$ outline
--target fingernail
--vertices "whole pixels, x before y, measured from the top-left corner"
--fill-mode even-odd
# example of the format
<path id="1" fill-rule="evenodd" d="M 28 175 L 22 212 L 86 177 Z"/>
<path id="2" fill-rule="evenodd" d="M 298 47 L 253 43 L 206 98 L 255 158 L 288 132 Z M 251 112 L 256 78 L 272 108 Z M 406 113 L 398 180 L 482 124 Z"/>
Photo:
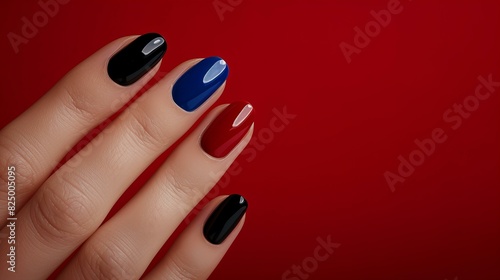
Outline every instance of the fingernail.
<path id="1" fill-rule="evenodd" d="M 201 138 L 200 145 L 205 152 L 213 157 L 220 158 L 224 157 L 231 152 L 246 134 L 253 122 L 253 108 L 251 104 L 243 102 L 236 102 L 227 106 L 212 122 L 205 130 Z"/>
<path id="2" fill-rule="evenodd" d="M 229 196 L 216 207 L 216 208 L 208 218 L 203 229 L 203 233 L 206 239 L 211 243 L 216 245 L 221 244 L 234 229 L 242 218 L 247 209 L 248 205 L 245 199 L 240 195 L 234 194 Z"/>
<path id="3" fill-rule="evenodd" d="M 131 85 L 143 76 L 159 62 L 164 55 L 167 49 L 167 45 L 165 39 L 160 35 L 156 33 L 148 33 L 137 38 L 128 45 L 122 49 L 111 58 L 108 64 L 108 76 L 116 83 L 123 86 Z"/>
<path id="4" fill-rule="evenodd" d="M 184 110 L 189 112 L 193 111 L 203 104 L 224 82 L 227 78 L 229 70 L 225 61 L 218 57 L 209 57 L 202 60 L 185 72 L 176 82 L 173 87 L 172 92 L 173 99 L 176 104 Z"/>

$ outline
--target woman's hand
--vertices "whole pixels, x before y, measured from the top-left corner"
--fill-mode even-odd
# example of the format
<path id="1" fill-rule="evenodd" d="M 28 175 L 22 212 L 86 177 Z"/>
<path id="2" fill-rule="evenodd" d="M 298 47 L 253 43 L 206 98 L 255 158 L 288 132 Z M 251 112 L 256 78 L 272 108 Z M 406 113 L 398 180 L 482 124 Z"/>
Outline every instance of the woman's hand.
<path id="1" fill-rule="evenodd" d="M 42 98 L 24 113 L 0 131 L 0 222 L 2 227 L 0 249 L 2 260 L 0 279 L 45 279 L 66 259 L 81 246 L 59 275 L 63 279 L 137 279 L 141 277 L 155 255 L 187 214 L 214 185 L 250 140 L 253 129 L 253 108 L 249 103 L 241 102 L 215 107 L 177 147 L 141 190 L 111 219 L 101 224 L 116 201 L 134 180 L 163 152 L 176 142 L 222 94 L 228 73 L 226 62 L 217 57 L 187 61 L 174 69 L 111 122 L 82 149 L 52 174 L 57 164 L 76 143 L 124 105 L 154 76 L 166 51 L 166 42 L 160 35 L 151 33 L 136 37 L 127 37 L 112 42 L 74 68 Z M 240 195 L 214 198 L 178 238 L 163 259 L 145 278 L 150 279 L 206 279 L 222 258 L 242 227 L 247 203 Z"/>

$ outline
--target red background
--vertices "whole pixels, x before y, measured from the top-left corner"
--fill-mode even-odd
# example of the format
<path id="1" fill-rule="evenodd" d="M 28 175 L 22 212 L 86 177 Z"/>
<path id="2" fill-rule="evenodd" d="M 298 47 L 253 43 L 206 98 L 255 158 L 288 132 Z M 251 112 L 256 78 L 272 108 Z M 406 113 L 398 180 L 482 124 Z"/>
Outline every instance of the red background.
<path id="1" fill-rule="evenodd" d="M 286 270 L 313 254 L 317 238 L 329 236 L 341 246 L 310 275 L 309 279 L 500 279 L 500 135 L 499 90 L 487 100 L 455 131 L 443 119 L 443 112 L 473 93 L 478 84 L 477 76 L 493 74 L 493 80 L 500 81 L 500 2 L 492 0 L 444 1 L 402 0 L 403 10 L 348 63 L 339 48 L 341 42 L 353 43 L 355 26 L 362 28 L 372 19 L 369 11 L 387 8 L 388 0 L 345 1 L 295 0 L 280 1 L 220 0 L 224 3 L 239 4 L 219 17 L 211 1 L 120 1 L 74 0 L 60 7 L 60 11 L 15 53 L 7 37 L 8 32 L 21 33 L 22 17 L 31 18 L 40 8 L 36 1 L 3 1 L 0 34 L 1 85 L 0 110 L 2 127 L 28 108 L 70 69 L 102 46 L 118 37 L 155 31 L 164 35 L 170 47 L 160 69 L 164 73 L 186 59 L 216 55 L 223 57 L 232 68 L 225 93 L 217 104 L 248 99 L 256 109 L 256 140 L 266 139 L 274 108 L 298 115 L 281 132 L 277 132 L 252 161 L 242 155 L 238 161 L 242 173 L 230 177 L 229 183 L 217 189 L 223 194 L 241 193 L 248 199 L 250 207 L 244 229 L 211 279 L 280 279 Z M 443 128 L 448 137 L 405 182 L 396 184 L 396 191 L 392 192 L 384 177 L 384 171 L 397 172 L 399 154 L 406 158 L 416 147 L 413 140 L 430 137 L 433 128 Z M 125 194 L 131 196 L 168 154 L 164 154 Z"/>

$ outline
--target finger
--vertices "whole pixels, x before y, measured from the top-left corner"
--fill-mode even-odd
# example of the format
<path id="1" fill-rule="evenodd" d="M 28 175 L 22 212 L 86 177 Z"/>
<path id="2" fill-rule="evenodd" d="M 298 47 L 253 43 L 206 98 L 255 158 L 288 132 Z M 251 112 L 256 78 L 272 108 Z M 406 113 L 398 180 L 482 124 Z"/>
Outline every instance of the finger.
<path id="1" fill-rule="evenodd" d="M 154 160 L 182 135 L 222 93 L 222 86 L 227 76 L 228 71 L 225 67 L 216 79 L 206 83 L 204 87 L 193 89 L 193 86 L 201 86 L 203 75 L 213 65 L 224 61 L 219 58 L 214 57 L 199 61 L 189 61 L 174 70 L 138 99 L 102 133 L 102 137 L 97 137 L 49 178 L 20 212 L 18 216 L 17 242 L 19 255 L 18 264 L 26 267 L 22 275 L 31 276 L 47 275 L 98 228 L 114 204 L 124 191 L 146 168 Z M 172 88 L 181 91 L 186 95 L 197 93 L 201 94 L 212 93 L 212 97 L 200 104 L 197 110 L 189 112 L 178 106 L 171 93 Z M 180 76 L 190 75 L 192 80 L 180 87 L 173 86 L 174 82 L 182 81 Z"/>
<path id="2" fill-rule="evenodd" d="M 243 226 L 245 213 L 248 206 L 246 201 L 241 195 L 232 195 L 225 197 L 219 197 L 210 202 L 198 215 L 193 221 L 181 234 L 174 243 L 165 256 L 144 279 L 207 279 L 219 263 L 237 236 Z"/>
<path id="3" fill-rule="evenodd" d="M 63 278 L 78 279 L 78 275 L 94 275 L 98 278 L 118 278 L 122 275 L 129 275 L 133 278 L 141 276 L 155 255 L 183 219 L 216 183 L 250 140 L 253 129 L 253 115 L 249 104 L 237 102 L 227 106 L 220 106 L 211 111 L 195 130 L 181 143 L 147 183 L 119 212 L 102 226 L 87 241 L 63 272 Z M 203 145 L 206 141 L 218 142 L 220 146 L 226 146 L 225 154 L 220 154 L 220 158 L 213 157 L 204 150 Z M 209 134 L 214 130 L 220 131 L 219 135 Z M 233 123 L 239 124 L 232 128 Z M 228 130 L 224 132 L 222 126 Z"/>
<path id="4" fill-rule="evenodd" d="M 85 135 L 93 128 L 119 109 L 156 73 L 159 65 L 150 71 L 149 75 L 144 74 L 158 63 L 166 50 L 165 42 L 155 50 L 146 55 L 137 50 L 144 47 L 148 42 L 162 37 L 160 35 L 151 33 L 138 38 L 132 37 L 121 38 L 109 44 L 81 63 L 72 70 L 43 97 L 24 113 L 0 131 L 0 168 L 6 170 L 8 166 L 15 166 L 17 170 L 16 183 L 17 183 L 16 204 L 18 210 L 48 176 L 67 152 Z M 6 188 L 0 188 L 0 209 L 4 209 L 7 202 Z M 109 76 L 108 71 L 113 79 L 123 84 L 123 80 L 138 82 L 126 87 L 116 83 Z M 5 222 L 7 213 L 3 210 L 0 214 L 0 221 Z M 7 182 L 6 173 L 2 172 L 0 176 L 1 180 Z M 135 55 L 130 53 L 136 51 Z"/>

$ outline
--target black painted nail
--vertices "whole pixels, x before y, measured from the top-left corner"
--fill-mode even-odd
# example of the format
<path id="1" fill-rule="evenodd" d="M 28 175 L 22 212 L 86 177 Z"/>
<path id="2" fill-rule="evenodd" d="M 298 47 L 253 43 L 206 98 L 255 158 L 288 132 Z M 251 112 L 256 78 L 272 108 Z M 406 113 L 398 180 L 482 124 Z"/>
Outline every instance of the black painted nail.
<path id="1" fill-rule="evenodd" d="M 248 206 L 247 201 L 240 195 L 234 194 L 229 196 L 219 204 L 209 217 L 206 222 L 203 229 L 203 233 L 206 239 L 211 243 L 216 245 L 221 244 L 234 229 L 242 218 Z"/>
<path id="2" fill-rule="evenodd" d="M 158 63 L 166 52 L 167 46 L 165 39 L 160 35 L 156 33 L 148 33 L 137 38 L 128 45 L 122 49 L 111 58 L 108 64 L 108 74 L 111 79 L 118 84 L 124 86 L 131 85 L 143 76 Z"/>

